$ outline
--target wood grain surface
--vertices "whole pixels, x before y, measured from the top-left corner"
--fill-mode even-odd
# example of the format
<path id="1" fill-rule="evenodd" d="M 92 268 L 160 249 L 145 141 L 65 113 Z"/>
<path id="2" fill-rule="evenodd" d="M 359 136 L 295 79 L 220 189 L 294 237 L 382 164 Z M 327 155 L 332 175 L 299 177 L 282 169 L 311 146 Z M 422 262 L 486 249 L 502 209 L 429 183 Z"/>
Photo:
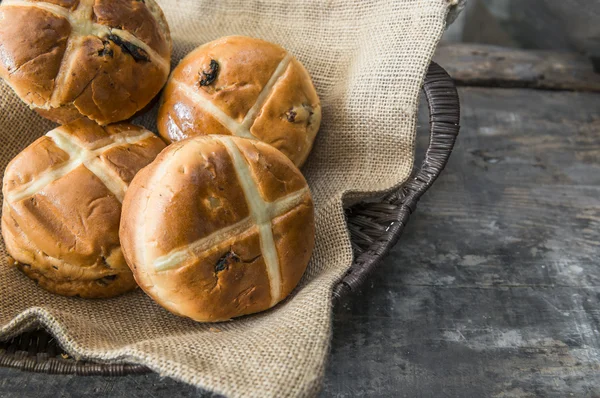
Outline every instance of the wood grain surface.
<path id="1" fill-rule="evenodd" d="M 600 392 L 600 93 L 475 87 L 463 87 L 459 89 L 462 105 L 462 128 L 457 147 L 443 175 L 421 201 L 399 243 L 372 276 L 364 289 L 335 310 L 332 351 L 321 395 L 325 397 L 599 397 Z M 0 396 L 5 397 L 177 397 L 212 396 L 155 374 L 117 378 L 62 376 L 34 374 L 0 368 Z M 423 106 L 418 146 L 420 155 L 427 144 L 426 110 Z"/>
<path id="2" fill-rule="evenodd" d="M 496 87 L 521 87 L 560 90 L 591 91 L 600 92 L 600 74 L 595 72 L 592 60 L 586 56 L 568 52 L 523 50 L 478 44 L 454 44 L 441 46 L 438 50 L 435 59 L 440 65 L 444 65 L 448 72 L 455 80 L 458 85 Z"/>
<path id="3" fill-rule="evenodd" d="M 335 312 L 333 351 L 323 395 L 341 397 L 359 396 L 454 397 L 595 397 L 600 396 L 600 255 L 600 98 L 599 94 L 516 89 L 464 88 L 460 89 L 463 112 L 461 138 L 444 174 L 425 196 L 401 240 L 361 293 Z"/>

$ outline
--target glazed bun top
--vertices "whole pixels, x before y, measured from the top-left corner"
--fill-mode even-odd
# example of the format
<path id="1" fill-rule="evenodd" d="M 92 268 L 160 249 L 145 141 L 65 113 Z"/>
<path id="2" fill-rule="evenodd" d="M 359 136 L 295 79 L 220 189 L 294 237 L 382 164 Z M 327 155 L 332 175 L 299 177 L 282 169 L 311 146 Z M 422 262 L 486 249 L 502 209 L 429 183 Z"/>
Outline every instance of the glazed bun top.
<path id="1" fill-rule="evenodd" d="M 321 105 L 310 77 L 303 65 L 282 47 L 262 40 L 241 36 L 228 36 L 200 46 L 185 57 L 174 70 L 165 88 L 158 117 L 158 130 L 166 141 L 175 141 L 192 136 L 210 134 L 232 135 L 247 138 L 257 139 L 278 148 L 298 166 L 303 164 L 311 149 L 320 124 L 321 116 Z"/>
<path id="2" fill-rule="evenodd" d="M 172 312 L 200 321 L 217 321 L 268 309 L 286 297 L 298 283 L 308 263 L 314 243 L 314 220 L 312 199 L 307 184 L 299 170 L 283 154 L 267 144 L 237 137 L 215 136 L 199 136 L 172 144 L 134 178 L 124 200 L 120 235 L 123 251 L 138 283 L 154 300 Z"/>
<path id="3" fill-rule="evenodd" d="M 170 70 L 171 40 L 168 25 L 162 12 L 154 0 L 50 0 L 46 1 L 24 0 L 3 0 L 0 7 L 0 75 L 28 105 L 49 119 L 64 124 L 84 115 L 102 125 L 126 119 L 147 105 L 163 86 Z"/>
<path id="4" fill-rule="evenodd" d="M 122 200 L 129 183 L 140 169 L 150 163 L 165 146 L 161 139 L 144 128 L 126 123 L 121 123 L 102 127 L 86 119 L 79 119 L 67 125 L 54 129 L 28 146 L 9 163 L 4 174 L 3 193 L 2 231 L 8 252 L 17 262 L 23 265 L 23 271 L 45 288 L 58 294 L 88 297 L 109 297 L 134 288 L 135 284 L 121 252 L 118 236 Z"/>

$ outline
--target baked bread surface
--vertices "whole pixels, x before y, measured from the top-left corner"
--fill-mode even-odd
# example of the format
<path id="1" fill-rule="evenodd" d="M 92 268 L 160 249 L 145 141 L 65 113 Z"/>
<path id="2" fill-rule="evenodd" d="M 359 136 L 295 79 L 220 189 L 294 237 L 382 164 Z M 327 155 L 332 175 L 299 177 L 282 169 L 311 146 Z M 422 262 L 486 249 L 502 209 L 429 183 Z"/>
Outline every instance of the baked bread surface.
<path id="1" fill-rule="evenodd" d="M 0 6 L 0 75 L 29 106 L 48 119 L 64 124 L 84 115 L 102 125 L 127 119 L 143 108 L 158 94 L 169 74 L 172 43 L 167 22 L 155 0 L 53 0 L 41 1 L 29 0 L 3 0 Z"/>
<path id="2" fill-rule="evenodd" d="M 311 149 L 320 124 L 321 116 L 320 102 L 310 77 L 303 65 L 280 46 L 258 39 L 241 36 L 228 36 L 198 47 L 184 58 L 174 70 L 164 90 L 158 117 L 158 132 L 169 142 L 196 135 L 221 134 L 257 139 L 274 146 L 285 154 L 299 167 L 303 164 Z"/>
<path id="3" fill-rule="evenodd" d="M 200 321 L 219 321 L 268 309 L 284 299 L 298 283 L 307 266 L 314 244 L 314 220 L 312 199 L 307 185 L 302 175 L 289 159 L 272 147 L 259 141 L 233 137 L 212 135 L 191 138 L 172 144 L 135 177 L 125 196 L 120 234 L 124 254 L 140 287 L 158 303 L 173 313 Z"/>
<path id="4" fill-rule="evenodd" d="M 135 288 L 135 282 L 121 252 L 118 234 L 122 199 L 127 188 L 137 171 L 152 161 L 165 145 L 159 137 L 140 127 L 125 123 L 120 123 L 102 127 L 86 119 L 79 119 L 67 125 L 54 129 L 28 146 L 7 165 L 3 182 L 2 233 L 7 251 L 21 270 L 45 289 L 58 294 L 91 298 L 114 296 Z"/>

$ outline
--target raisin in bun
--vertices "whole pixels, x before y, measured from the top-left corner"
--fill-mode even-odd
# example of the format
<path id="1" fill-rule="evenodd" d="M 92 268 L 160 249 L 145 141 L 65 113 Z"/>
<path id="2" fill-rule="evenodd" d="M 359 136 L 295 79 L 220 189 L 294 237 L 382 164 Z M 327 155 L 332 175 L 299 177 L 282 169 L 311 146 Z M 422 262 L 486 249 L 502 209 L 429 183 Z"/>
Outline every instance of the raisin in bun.
<path id="1" fill-rule="evenodd" d="M 174 70 L 165 88 L 158 117 L 158 129 L 163 138 L 169 142 L 192 136 L 210 134 L 222 134 L 257 139 L 276 147 L 287 156 L 299 167 L 303 164 L 311 149 L 321 121 L 321 105 L 310 77 L 303 65 L 284 49 L 279 46 L 262 40 L 240 36 L 229 36 L 200 46 L 185 57 Z"/>
<path id="2" fill-rule="evenodd" d="M 167 23 L 161 10 L 154 0 L 139 1 L 135 0 L 3 0 L 0 7 L 0 75 L 29 106 L 48 119 L 64 124 L 84 115 L 102 125 L 127 119 L 146 105 L 160 90 L 168 77 L 172 44 Z"/>
<path id="3" fill-rule="evenodd" d="M 124 199 L 120 236 L 125 257 L 140 287 L 158 303 L 173 313 L 200 321 L 219 321 L 268 309 L 284 299 L 298 283 L 308 263 L 314 244 L 314 227 L 313 204 L 305 179 L 291 161 L 273 147 L 255 140 L 215 135 L 190 138 L 171 145 L 135 177 Z"/>
<path id="4" fill-rule="evenodd" d="M 114 296 L 134 288 L 136 284 L 121 252 L 118 235 L 122 199 L 129 183 L 137 171 L 152 161 L 165 146 L 159 137 L 140 127 L 124 123 L 110 125 L 103 128 L 86 119 L 81 119 L 51 131 L 28 146 L 9 163 L 4 174 L 3 189 L 2 233 L 7 251 L 21 270 L 46 290 L 62 295 L 92 298 Z"/>

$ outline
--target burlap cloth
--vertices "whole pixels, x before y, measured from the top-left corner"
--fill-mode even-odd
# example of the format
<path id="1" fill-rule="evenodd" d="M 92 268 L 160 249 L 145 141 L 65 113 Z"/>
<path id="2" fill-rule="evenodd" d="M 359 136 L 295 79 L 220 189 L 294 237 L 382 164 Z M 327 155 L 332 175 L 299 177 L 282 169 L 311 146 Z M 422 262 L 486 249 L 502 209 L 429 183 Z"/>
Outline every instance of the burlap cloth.
<path id="1" fill-rule="evenodd" d="M 200 324 L 172 315 L 158 306 L 140 291 L 112 299 L 88 300 L 55 296 L 44 291 L 6 262 L 4 244 L 0 248 L 2 262 L 0 269 L 0 338 L 16 335 L 26 329 L 41 325 L 53 333 L 67 351 L 77 358 L 111 362 L 120 361 L 143 364 L 164 375 L 229 396 L 310 396 L 318 392 L 323 376 L 331 338 L 332 288 L 352 263 L 352 253 L 342 207 L 342 196 L 350 192 L 367 194 L 388 189 L 405 181 L 412 170 L 418 96 L 428 65 L 445 26 L 445 17 L 457 0 L 391 0 L 387 1 L 311 0 L 232 1 L 159 0 L 170 24 L 174 45 L 173 65 L 197 45 L 225 35 L 240 34 L 253 36 L 281 44 L 303 62 L 312 76 L 323 105 L 323 121 L 313 152 L 303 169 L 315 199 L 317 235 L 315 251 L 303 281 L 290 298 L 271 311 L 220 324 Z M 5 84 L 0 85 L 0 170 L 22 149 L 54 126 L 23 105 Z M 135 120 L 155 131 L 154 111 Z"/>

